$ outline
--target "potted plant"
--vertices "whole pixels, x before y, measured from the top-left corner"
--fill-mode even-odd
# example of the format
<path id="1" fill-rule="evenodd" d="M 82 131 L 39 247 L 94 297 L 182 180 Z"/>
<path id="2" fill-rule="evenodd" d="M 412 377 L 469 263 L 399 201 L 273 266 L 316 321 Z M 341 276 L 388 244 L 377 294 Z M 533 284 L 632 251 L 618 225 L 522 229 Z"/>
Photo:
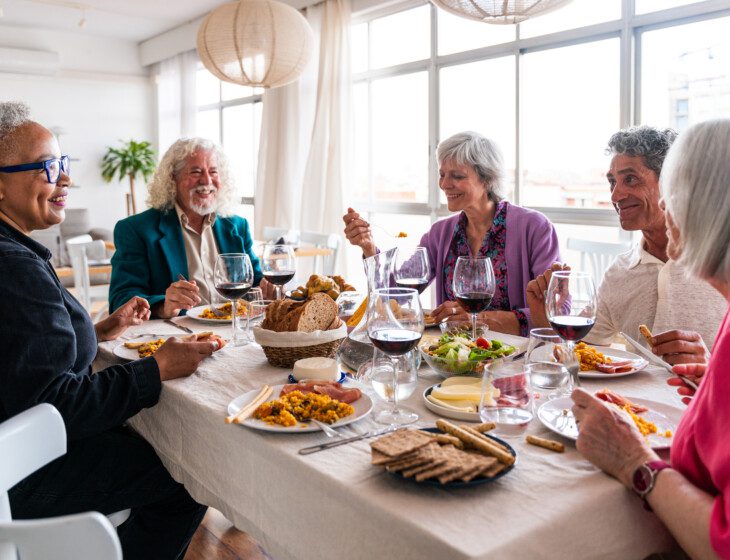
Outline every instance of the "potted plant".
<path id="1" fill-rule="evenodd" d="M 130 191 L 128 198 L 128 214 L 136 214 L 136 204 L 134 190 L 135 179 L 140 173 L 146 182 L 154 171 L 156 166 L 156 153 L 151 147 L 150 143 L 146 141 L 138 142 L 131 139 L 128 143 L 123 143 L 121 148 L 115 148 L 109 147 L 103 158 L 101 174 L 105 182 L 110 182 L 116 177 L 121 182 L 125 177 L 129 179 Z"/>

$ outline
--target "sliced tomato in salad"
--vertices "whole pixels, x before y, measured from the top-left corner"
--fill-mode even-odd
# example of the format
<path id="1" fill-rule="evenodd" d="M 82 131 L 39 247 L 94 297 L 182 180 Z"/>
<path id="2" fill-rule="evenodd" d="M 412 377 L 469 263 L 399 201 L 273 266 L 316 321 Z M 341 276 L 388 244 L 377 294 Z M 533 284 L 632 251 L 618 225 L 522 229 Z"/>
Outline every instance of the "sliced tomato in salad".
<path id="1" fill-rule="evenodd" d="M 482 337 L 480 337 L 476 339 L 475 343 L 478 347 L 482 348 L 487 349 L 491 348 L 492 345 L 489 340 L 486 339 Z"/>

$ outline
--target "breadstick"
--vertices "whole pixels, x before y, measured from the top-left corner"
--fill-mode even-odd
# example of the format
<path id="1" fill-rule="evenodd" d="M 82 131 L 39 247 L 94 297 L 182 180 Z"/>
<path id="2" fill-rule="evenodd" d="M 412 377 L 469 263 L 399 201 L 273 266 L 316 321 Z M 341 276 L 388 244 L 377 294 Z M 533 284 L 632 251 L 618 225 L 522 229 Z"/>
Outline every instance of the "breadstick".
<path id="1" fill-rule="evenodd" d="M 459 449 L 463 449 L 464 443 L 458 438 L 454 436 L 443 434 L 439 434 L 422 430 L 415 430 L 420 433 L 421 433 L 430 437 L 435 441 L 442 445 L 450 444 L 453 445 Z"/>
<path id="2" fill-rule="evenodd" d="M 484 440 L 487 438 L 478 437 L 468 432 L 449 422 L 439 418 L 436 423 L 437 427 L 443 431 L 458 438 L 475 449 L 495 457 L 501 462 L 507 465 L 513 465 L 515 458 L 511 454 L 496 446 Z"/>
<path id="3" fill-rule="evenodd" d="M 249 403 L 240 409 L 237 413 L 229 415 L 225 420 L 226 424 L 235 423 L 240 423 L 253 413 L 259 405 L 266 401 L 274 390 L 269 385 L 264 385 L 257 396 Z"/>
<path id="4" fill-rule="evenodd" d="M 484 433 L 485 432 L 490 431 L 496 428 L 496 424 L 493 422 L 487 422 L 479 424 L 478 424 L 474 426 L 471 428 L 480 433 Z"/>
<path id="5" fill-rule="evenodd" d="M 124 345 L 126 348 L 133 349 L 137 349 L 147 343 L 145 342 L 125 342 Z"/>
<path id="6" fill-rule="evenodd" d="M 650 346 L 653 344 L 652 341 L 653 336 L 652 333 L 649 328 L 645 325 L 641 324 L 638 328 L 640 333 L 647 341 Z"/>
<path id="7" fill-rule="evenodd" d="M 509 453 L 508 448 L 494 440 L 475 430 L 471 427 L 466 425 L 460 425 L 459 427 L 469 433 L 485 441 L 489 444 L 493 446 L 497 447 L 508 453 Z"/>
<path id="8" fill-rule="evenodd" d="M 564 444 L 553 440 L 546 439 L 531 435 L 527 435 L 526 438 L 527 443 L 547 449 L 560 453 L 564 452 L 565 448 Z"/>

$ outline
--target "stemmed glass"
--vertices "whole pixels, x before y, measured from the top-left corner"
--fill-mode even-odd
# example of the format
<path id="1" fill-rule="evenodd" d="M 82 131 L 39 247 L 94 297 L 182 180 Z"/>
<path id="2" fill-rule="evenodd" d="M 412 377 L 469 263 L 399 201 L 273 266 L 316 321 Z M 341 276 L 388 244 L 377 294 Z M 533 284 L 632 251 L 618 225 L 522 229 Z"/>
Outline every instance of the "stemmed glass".
<path id="1" fill-rule="evenodd" d="M 422 336 L 424 328 L 424 317 L 417 290 L 404 288 L 384 288 L 375 290 L 371 293 L 368 303 L 368 318 L 367 327 L 368 335 L 374 346 L 389 357 L 389 364 L 391 372 L 391 384 L 386 383 L 381 375 L 371 377 L 374 389 L 384 399 L 390 401 L 392 396 L 392 408 L 380 412 L 375 418 L 376 422 L 393 425 L 409 424 L 418 420 L 418 415 L 410 410 L 399 408 L 399 399 L 406 397 L 399 387 L 399 358 L 417 346 Z M 373 369 L 374 374 L 376 365 L 376 353 L 374 350 Z M 406 392 L 414 390 L 412 386 L 408 386 Z M 413 366 L 406 363 L 405 367 L 411 368 Z"/>
<path id="2" fill-rule="evenodd" d="M 214 272 L 214 286 L 220 296 L 230 301 L 232 306 L 232 326 L 233 330 L 231 344 L 236 347 L 248 343 L 240 337 L 239 330 L 240 317 L 237 312 L 237 302 L 251 289 L 254 278 L 254 271 L 248 255 L 239 253 L 224 253 L 217 256 Z"/>
<path id="3" fill-rule="evenodd" d="M 282 299 L 282 294 L 283 286 L 294 277 L 296 270 L 296 259 L 293 247 L 289 245 L 274 244 L 276 245 L 265 245 L 262 260 L 262 271 L 266 280 L 275 285 L 276 293 L 276 299 Z"/>
<path id="4" fill-rule="evenodd" d="M 555 331 L 566 344 L 569 357 L 573 356 L 575 344 L 587 335 L 595 323 L 597 304 L 595 285 L 591 273 L 577 271 L 566 270 L 553 272 L 546 294 L 546 312 L 548 320 Z M 578 377 L 579 367 L 570 367 L 573 388 L 581 385 Z"/>
<path id="5" fill-rule="evenodd" d="M 458 257 L 453 275 L 453 291 L 456 299 L 463 309 L 471 314 L 473 340 L 477 339 L 477 317 L 479 313 L 488 309 L 496 289 L 496 283 L 491 261 L 488 257 Z"/>
<path id="6" fill-rule="evenodd" d="M 395 259 L 394 274 L 395 282 L 398 287 L 416 289 L 420 295 L 428 285 L 430 274 L 430 265 L 427 250 L 423 247 L 401 247 L 397 248 Z"/>

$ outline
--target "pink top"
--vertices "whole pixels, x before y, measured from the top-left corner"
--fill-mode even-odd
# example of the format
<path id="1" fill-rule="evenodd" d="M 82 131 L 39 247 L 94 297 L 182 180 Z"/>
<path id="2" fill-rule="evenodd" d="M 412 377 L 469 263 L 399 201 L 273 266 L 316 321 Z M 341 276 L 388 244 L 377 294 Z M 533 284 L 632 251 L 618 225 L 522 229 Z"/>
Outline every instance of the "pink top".
<path id="1" fill-rule="evenodd" d="M 721 324 L 709 364 L 699 390 L 684 414 L 676 432 L 671 451 L 672 467 L 683 474 L 689 481 L 715 498 L 711 514 L 710 529 L 711 545 L 721 558 L 730 558 L 730 318 L 730 310 Z"/>

